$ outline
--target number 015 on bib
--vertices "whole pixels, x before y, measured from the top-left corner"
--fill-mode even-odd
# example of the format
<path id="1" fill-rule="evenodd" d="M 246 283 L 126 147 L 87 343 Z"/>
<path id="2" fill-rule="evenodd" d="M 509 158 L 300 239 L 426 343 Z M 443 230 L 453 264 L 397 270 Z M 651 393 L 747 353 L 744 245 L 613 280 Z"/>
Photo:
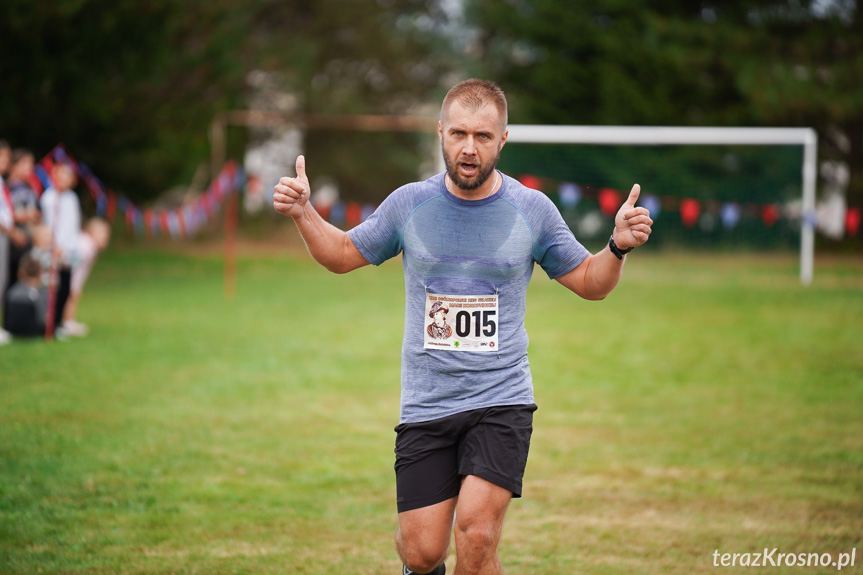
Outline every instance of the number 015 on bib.
<path id="1" fill-rule="evenodd" d="M 499 350 L 498 331 L 499 320 L 498 295 L 444 295 L 427 293 L 424 323 L 424 348 L 453 351 L 492 352 Z"/>

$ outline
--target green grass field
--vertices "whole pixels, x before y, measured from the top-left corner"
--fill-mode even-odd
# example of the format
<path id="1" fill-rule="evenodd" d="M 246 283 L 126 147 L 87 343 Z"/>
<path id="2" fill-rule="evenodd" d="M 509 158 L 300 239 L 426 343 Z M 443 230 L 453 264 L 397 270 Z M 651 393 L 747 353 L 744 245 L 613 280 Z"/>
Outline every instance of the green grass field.
<path id="1" fill-rule="evenodd" d="M 129 247 L 108 252 L 98 263 L 78 314 L 93 332 L 88 338 L 57 343 L 19 342 L 0 348 L 0 573 L 399 573 L 392 540 L 396 522 L 392 447 L 398 408 L 403 292 L 400 261 L 342 276 L 329 275 L 305 257 L 276 255 L 241 258 L 236 299 L 223 299 L 221 261 Z M 632 256 L 622 285 L 604 302 L 583 302 L 537 271 L 529 293 L 527 322 L 538 410 L 523 499 L 512 504 L 500 548 L 504 568 L 510 574 L 682 574 L 750 572 L 751 568 L 714 568 L 713 553 L 758 553 L 766 547 L 789 553 L 856 553 L 856 566 L 842 571 L 863 574 L 863 264 L 849 260 L 816 261 L 815 284 L 801 287 L 794 258 L 642 254 Z M 770 573 L 834 573 L 835 567 L 770 567 Z"/>

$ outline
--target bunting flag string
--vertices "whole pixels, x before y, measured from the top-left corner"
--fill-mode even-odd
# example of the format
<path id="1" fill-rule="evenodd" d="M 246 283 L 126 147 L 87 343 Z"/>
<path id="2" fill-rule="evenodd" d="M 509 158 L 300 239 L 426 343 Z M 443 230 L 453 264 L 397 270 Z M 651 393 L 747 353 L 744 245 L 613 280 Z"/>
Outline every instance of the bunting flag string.
<path id="1" fill-rule="evenodd" d="M 107 188 L 86 164 L 75 159 L 62 144 L 58 145 L 37 163 L 34 170 L 40 185 L 39 194 L 52 185 L 50 174 L 55 163 L 65 163 L 71 166 L 90 193 L 96 205 L 96 214 L 112 222 L 117 213 L 122 214 L 126 225 L 137 236 L 155 237 L 161 235 L 169 235 L 175 239 L 194 236 L 215 217 L 227 195 L 241 192 L 245 182 L 245 173 L 234 161 L 227 161 L 219 173 L 206 190 L 178 208 L 170 209 L 140 208 L 128 198 Z"/>
<path id="2" fill-rule="evenodd" d="M 246 173 L 234 161 L 228 161 L 206 190 L 180 207 L 172 209 L 141 208 L 126 197 L 107 188 L 85 163 L 75 160 L 62 144 L 58 145 L 35 165 L 34 189 L 39 194 L 52 185 L 50 175 L 55 163 L 69 163 L 84 183 L 95 202 L 97 214 L 111 221 L 119 214 L 129 229 L 137 236 L 155 237 L 161 235 L 169 235 L 175 239 L 194 236 L 214 218 L 228 195 L 241 192 L 246 183 Z M 802 218 L 799 208 L 771 203 L 763 204 L 720 201 L 644 193 L 640 196 L 638 204 L 647 208 L 654 219 L 664 212 L 677 212 L 684 227 L 692 228 L 700 224 L 703 228 L 707 218 L 712 226 L 718 221 L 727 230 L 733 230 L 744 218 L 760 220 L 765 227 L 772 228 L 781 220 L 798 221 Z M 557 201 L 562 210 L 573 210 L 585 199 L 597 202 L 600 210 L 607 218 L 614 216 L 628 193 L 606 187 L 582 186 L 572 182 L 554 182 Z M 313 197 L 313 204 L 322 217 L 336 226 L 351 228 L 368 219 L 375 210 L 375 205 L 351 201 L 315 202 Z M 848 236 L 856 236 L 861 224 L 861 210 L 852 207 L 845 214 L 845 228 Z M 546 179 L 527 174 L 518 178 L 523 185 L 541 191 Z"/>
<path id="3" fill-rule="evenodd" d="M 647 208 L 655 220 L 661 213 L 668 211 L 678 211 L 681 223 L 687 228 L 693 228 L 697 225 L 710 230 L 719 221 L 725 229 L 732 230 L 745 218 L 759 220 L 766 228 L 772 228 L 781 220 L 796 222 L 802 219 L 801 210 L 792 204 L 785 206 L 774 203 L 761 204 L 698 199 L 694 198 L 642 193 L 637 205 Z M 561 209 L 566 210 L 574 209 L 580 202 L 586 199 L 597 202 L 601 213 L 607 217 L 614 217 L 628 193 L 605 187 L 581 186 L 575 183 L 543 180 L 536 176 L 527 174 L 518 178 L 521 183 L 527 187 L 548 193 L 554 198 L 555 193 Z M 857 235 L 861 222 L 860 209 L 852 208 L 846 212 L 846 233 L 850 236 Z M 552 183 L 550 187 L 556 186 L 556 190 L 542 190 L 543 181 Z"/>

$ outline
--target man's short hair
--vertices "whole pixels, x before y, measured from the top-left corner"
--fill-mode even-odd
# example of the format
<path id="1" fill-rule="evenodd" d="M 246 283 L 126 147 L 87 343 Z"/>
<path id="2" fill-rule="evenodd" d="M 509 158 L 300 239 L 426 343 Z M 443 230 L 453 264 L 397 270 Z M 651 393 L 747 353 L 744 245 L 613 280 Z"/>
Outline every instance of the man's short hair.
<path id="1" fill-rule="evenodd" d="M 497 108 L 502 120 L 504 130 L 508 121 L 507 101 L 503 90 L 495 83 L 487 80 L 472 78 L 461 82 L 452 87 L 445 96 L 441 109 L 441 120 L 445 115 L 449 106 L 456 100 L 469 110 L 478 110 L 488 103 L 492 103 Z"/>
<path id="2" fill-rule="evenodd" d="M 10 149 L 10 145 L 9 144 L 6 140 L 0 139 L 0 150 L 6 150 Z"/>

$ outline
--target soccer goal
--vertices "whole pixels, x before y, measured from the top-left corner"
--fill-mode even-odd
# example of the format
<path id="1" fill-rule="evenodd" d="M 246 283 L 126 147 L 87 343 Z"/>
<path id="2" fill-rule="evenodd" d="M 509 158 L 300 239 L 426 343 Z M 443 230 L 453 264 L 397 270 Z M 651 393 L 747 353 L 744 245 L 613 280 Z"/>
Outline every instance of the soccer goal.
<path id="1" fill-rule="evenodd" d="M 500 168 L 532 187 L 542 187 L 558 204 L 566 219 L 580 201 L 588 198 L 608 220 L 633 183 L 642 183 L 643 194 L 640 202 L 658 215 L 657 224 L 673 223 L 680 244 L 719 245 L 752 250 L 769 249 L 782 241 L 794 251 L 799 244 L 801 283 L 811 284 L 813 274 L 817 136 L 810 128 L 748 128 L 510 125 L 508 140 L 501 157 Z M 607 221 L 599 222 L 599 215 L 592 221 L 581 216 L 576 225 L 583 236 L 590 236 L 593 227 L 606 233 Z"/>

